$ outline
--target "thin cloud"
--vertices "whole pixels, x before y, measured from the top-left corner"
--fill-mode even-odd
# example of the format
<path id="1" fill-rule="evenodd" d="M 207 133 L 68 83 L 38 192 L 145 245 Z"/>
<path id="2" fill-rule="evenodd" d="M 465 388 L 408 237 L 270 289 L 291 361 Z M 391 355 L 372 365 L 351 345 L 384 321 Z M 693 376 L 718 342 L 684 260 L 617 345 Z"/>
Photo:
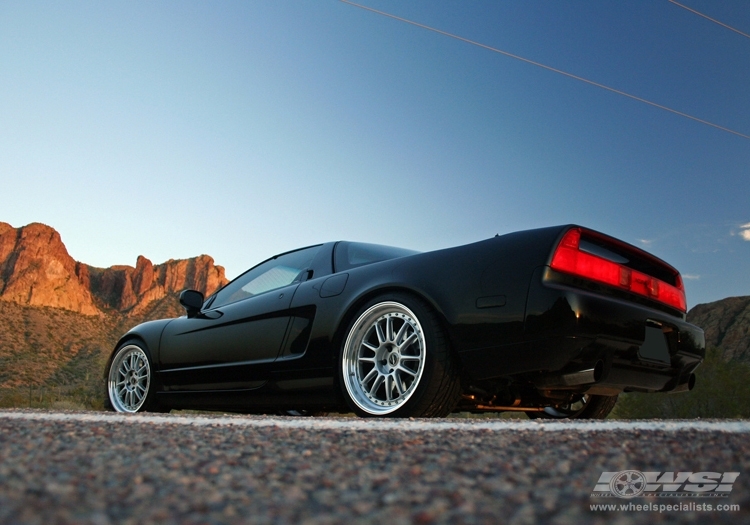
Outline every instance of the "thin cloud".
<path id="1" fill-rule="evenodd" d="M 682 278 L 688 280 L 698 280 L 700 279 L 700 275 L 694 274 L 682 274 Z"/>
<path id="2" fill-rule="evenodd" d="M 642 239 L 638 239 L 638 242 L 646 246 L 648 246 L 652 245 L 655 241 L 655 240 Z"/>

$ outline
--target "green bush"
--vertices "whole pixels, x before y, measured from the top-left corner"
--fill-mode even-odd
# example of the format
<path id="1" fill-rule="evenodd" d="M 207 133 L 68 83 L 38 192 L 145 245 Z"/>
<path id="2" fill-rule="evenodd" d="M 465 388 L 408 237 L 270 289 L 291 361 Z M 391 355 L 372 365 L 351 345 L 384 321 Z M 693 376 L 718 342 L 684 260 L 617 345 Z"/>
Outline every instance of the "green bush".
<path id="1" fill-rule="evenodd" d="M 750 364 L 734 361 L 724 362 L 720 349 L 712 348 L 707 351 L 705 362 L 696 370 L 696 385 L 692 391 L 678 394 L 665 394 L 629 393 L 620 395 L 618 402 L 610 418 L 633 419 L 653 418 L 674 419 L 713 418 L 750 418 Z"/>

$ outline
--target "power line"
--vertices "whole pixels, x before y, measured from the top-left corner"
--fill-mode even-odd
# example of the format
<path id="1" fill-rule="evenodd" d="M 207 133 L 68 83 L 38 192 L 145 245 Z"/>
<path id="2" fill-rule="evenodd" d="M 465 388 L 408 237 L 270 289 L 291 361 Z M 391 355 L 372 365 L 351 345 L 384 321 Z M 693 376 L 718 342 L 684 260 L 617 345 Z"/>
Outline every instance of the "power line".
<path id="1" fill-rule="evenodd" d="M 400 17 L 346 0 L 340 0 L 341 2 L 387 17 L 418 27 L 489 50 L 503 55 L 565 76 L 600 88 L 623 96 L 675 114 L 749 140 L 750 136 L 739 132 L 679 111 L 608 86 L 596 82 L 546 65 L 472 40 Z"/>
<path id="2" fill-rule="evenodd" d="M 691 8 L 681 4 L 673 0 L 667 0 L 670 2 L 682 8 L 706 19 L 714 23 L 724 27 L 741 35 L 749 39 L 750 39 L 750 35 L 730 26 L 708 16 Z"/>

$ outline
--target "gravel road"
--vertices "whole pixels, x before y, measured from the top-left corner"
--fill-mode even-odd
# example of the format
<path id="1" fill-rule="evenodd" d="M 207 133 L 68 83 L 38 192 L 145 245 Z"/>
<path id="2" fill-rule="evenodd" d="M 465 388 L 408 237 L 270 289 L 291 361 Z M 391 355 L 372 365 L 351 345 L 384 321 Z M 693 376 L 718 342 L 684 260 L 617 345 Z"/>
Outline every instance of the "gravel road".
<path id="1" fill-rule="evenodd" d="M 294 418 L 247 416 L 142 415 L 128 416 L 91 412 L 53 412 L 0 410 L 0 523 L 68 524 L 151 523 L 367 523 L 392 525 L 442 523 L 602 523 L 750 523 L 750 422 L 715 422 L 641 423 L 616 422 L 574 423 L 467 419 L 380 421 L 339 418 Z M 590 497 L 602 471 L 617 472 L 630 469 L 642 471 L 740 472 L 729 498 L 709 502 L 740 505 L 736 511 L 591 511 L 591 505 L 604 503 L 701 504 L 708 499 L 600 498 Z"/>

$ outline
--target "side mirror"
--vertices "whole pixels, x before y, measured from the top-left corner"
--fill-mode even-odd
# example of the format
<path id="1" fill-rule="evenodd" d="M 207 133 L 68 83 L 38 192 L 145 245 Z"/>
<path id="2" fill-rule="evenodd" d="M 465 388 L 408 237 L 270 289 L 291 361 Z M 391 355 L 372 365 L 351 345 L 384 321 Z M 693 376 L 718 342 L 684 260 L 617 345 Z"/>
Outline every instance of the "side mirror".
<path id="1" fill-rule="evenodd" d="M 180 304 L 186 309 L 188 319 L 189 318 L 195 317 L 200 311 L 204 301 L 204 297 L 201 292 L 194 290 L 185 290 L 180 293 L 179 300 Z"/>

